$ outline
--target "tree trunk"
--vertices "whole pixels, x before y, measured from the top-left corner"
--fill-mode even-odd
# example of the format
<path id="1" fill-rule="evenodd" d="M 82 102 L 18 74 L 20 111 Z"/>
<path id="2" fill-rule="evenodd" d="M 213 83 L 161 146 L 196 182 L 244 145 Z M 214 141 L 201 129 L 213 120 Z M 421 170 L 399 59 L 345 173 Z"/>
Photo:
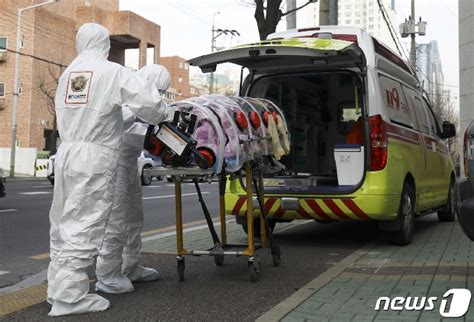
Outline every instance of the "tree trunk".
<path id="1" fill-rule="evenodd" d="M 276 27 L 282 16 L 282 11 L 281 13 L 280 7 L 282 0 L 267 0 L 267 9 L 264 8 L 264 0 L 254 0 L 256 5 L 255 13 L 254 16 L 256 20 L 259 32 L 260 40 L 264 40 L 267 39 L 268 35 L 276 31 Z M 266 10 L 266 15 L 264 14 Z"/>

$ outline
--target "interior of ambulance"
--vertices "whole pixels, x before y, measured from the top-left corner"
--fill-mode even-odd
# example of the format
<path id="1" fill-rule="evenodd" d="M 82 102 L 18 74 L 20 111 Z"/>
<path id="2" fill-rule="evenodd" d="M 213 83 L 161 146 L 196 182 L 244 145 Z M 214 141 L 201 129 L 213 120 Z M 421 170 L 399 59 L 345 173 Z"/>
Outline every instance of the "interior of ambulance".
<path id="1" fill-rule="evenodd" d="M 282 109 L 286 117 L 291 139 L 291 153 L 280 161 L 286 166 L 286 170 L 265 179 L 265 184 L 267 192 L 330 193 L 346 193 L 353 190 L 362 181 L 364 170 L 364 145 L 365 141 L 363 115 L 363 100 L 359 76 L 353 71 L 332 71 L 318 72 L 275 74 L 255 78 L 248 92 L 248 96 L 265 98 L 272 101 Z"/>

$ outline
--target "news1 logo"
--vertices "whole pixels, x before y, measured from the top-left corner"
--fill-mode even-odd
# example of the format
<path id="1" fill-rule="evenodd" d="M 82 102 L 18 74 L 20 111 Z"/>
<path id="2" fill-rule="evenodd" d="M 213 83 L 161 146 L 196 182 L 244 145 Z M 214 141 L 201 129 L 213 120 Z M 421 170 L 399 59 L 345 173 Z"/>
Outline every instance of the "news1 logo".
<path id="1" fill-rule="evenodd" d="M 409 311 L 431 311 L 435 309 L 438 301 L 438 297 L 402 297 L 401 296 L 392 298 L 386 297 L 381 297 L 377 300 L 375 308 L 376 312 L 382 309 L 384 311 L 400 311 L 404 310 Z M 468 311 L 471 299 L 471 292 L 467 289 L 451 289 L 444 293 L 444 294 L 439 307 L 439 312 L 442 317 L 455 318 L 464 316 Z"/>

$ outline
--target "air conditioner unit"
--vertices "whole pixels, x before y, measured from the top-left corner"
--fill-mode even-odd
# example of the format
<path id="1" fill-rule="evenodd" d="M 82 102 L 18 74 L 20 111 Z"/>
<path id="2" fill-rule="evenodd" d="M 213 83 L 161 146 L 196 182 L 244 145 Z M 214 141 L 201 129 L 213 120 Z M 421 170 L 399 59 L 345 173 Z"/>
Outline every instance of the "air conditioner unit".
<path id="1" fill-rule="evenodd" d="M 0 98 L 0 110 L 4 110 L 6 107 L 6 99 L 4 98 Z"/>
<path id="2" fill-rule="evenodd" d="M 5 62 L 7 59 L 7 53 L 9 53 L 5 50 L 0 50 L 0 62 Z"/>

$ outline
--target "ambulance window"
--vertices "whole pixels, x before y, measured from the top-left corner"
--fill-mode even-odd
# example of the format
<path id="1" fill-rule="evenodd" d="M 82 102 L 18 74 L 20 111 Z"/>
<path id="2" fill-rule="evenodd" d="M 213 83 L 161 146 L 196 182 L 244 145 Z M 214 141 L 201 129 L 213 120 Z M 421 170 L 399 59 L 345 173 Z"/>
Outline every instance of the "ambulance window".
<path id="1" fill-rule="evenodd" d="M 441 136 L 439 135 L 441 131 L 439 130 L 439 126 L 437 122 L 431 109 L 425 100 L 423 99 L 422 103 L 426 113 L 428 117 L 428 121 L 430 129 L 430 131 L 432 136 L 439 136 L 437 137 Z"/>
<path id="2" fill-rule="evenodd" d="M 399 82 L 387 77 L 380 75 L 379 77 L 381 88 L 381 92 L 385 107 L 388 115 L 391 121 L 396 123 L 402 125 L 412 128 L 414 127 L 413 119 L 410 112 L 405 95 Z"/>
<path id="3" fill-rule="evenodd" d="M 416 93 L 411 89 L 403 85 L 402 86 L 407 102 L 409 108 L 410 114 L 414 116 L 413 121 L 414 126 L 413 128 L 419 131 L 421 131 L 421 122 L 416 112 L 416 110 L 421 108 L 421 102 L 419 102 L 420 107 L 419 105 L 418 107 L 418 102 L 415 101 Z"/>
<path id="4" fill-rule="evenodd" d="M 415 106 L 415 111 L 418 122 L 420 127 L 419 130 L 424 133 L 430 135 L 430 129 L 427 117 L 426 116 L 423 106 L 420 99 L 417 97 L 414 98 Z"/>

